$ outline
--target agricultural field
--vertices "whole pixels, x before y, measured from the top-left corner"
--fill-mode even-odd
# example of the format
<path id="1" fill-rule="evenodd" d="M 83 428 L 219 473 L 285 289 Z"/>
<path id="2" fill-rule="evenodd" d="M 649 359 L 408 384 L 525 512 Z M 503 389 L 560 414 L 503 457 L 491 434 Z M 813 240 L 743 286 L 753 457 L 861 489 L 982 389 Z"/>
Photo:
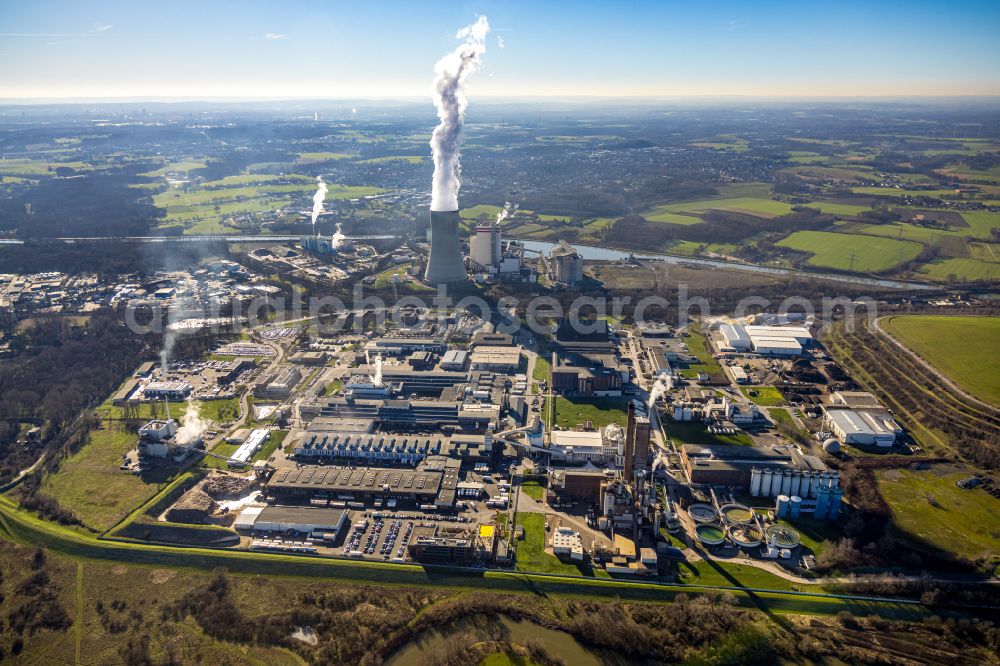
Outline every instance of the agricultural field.
<path id="1" fill-rule="evenodd" d="M 345 153 L 331 152 L 304 152 L 299 154 L 297 161 L 300 164 L 305 164 L 353 158 L 355 155 Z"/>
<path id="2" fill-rule="evenodd" d="M 701 214 L 711 210 L 717 210 L 741 213 L 767 218 L 777 217 L 791 212 L 792 205 L 787 203 L 770 199 L 769 187 L 751 183 L 721 188 L 720 196 L 708 199 L 692 201 L 662 204 L 655 207 L 651 213 L 653 217 L 647 219 L 678 224 L 689 224 L 697 222 L 696 218 L 686 221 L 678 221 L 678 218 Z"/>
<path id="3" fill-rule="evenodd" d="M 955 483 L 971 475 L 972 470 L 954 465 L 936 465 L 924 470 L 885 470 L 878 473 L 879 490 L 893 511 L 894 525 L 902 532 L 941 550 L 972 561 L 988 558 L 996 563 L 1000 554 L 1000 523 L 995 519 L 1000 511 L 1000 501 L 980 489 L 961 489 Z"/>
<path id="4" fill-rule="evenodd" d="M 157 169 L 141 174 L 143 176 L 156 178 L 165 176 L 171 173 L 185 173 L 205 167 L 207 163 L 205 159 L 185 159 L 167 164 Z"/>
<path id="5" fill-rule="evenodd" d="M 933 280 L 938 280 L 944 282 L 955 280 L 964 281 L 989 281 L 1000 280 L 1000 262 L 990 262 L 968 258 L 948 258 L 934 261 L 924 265 L 918 270 L 919 274 Z"/>
<path id="6" fill-rule="evenodd" d="M 426 157 L 417 155 L 398 155 L 394 156 L 386 156 L 361 160 L 361 164 L 375 164 L 396 162 L 400 162 L 410 164 L 420 164 L 426 161 Z"/>
<path id="7" fill-rule="evenodd" d="M 777 243 L 778 246 L 813 254 L 805 263 L 810 266 L 857 272 L 883 272 L 912 260 L 920 253 L 922 246 L 915 242 L 859 235 L 817 231 L 797 231 Z"/>
<path id="8" fill-rule="evenodd" d="M 945 374 L 969 393 L 995 405 L 1000 405 L 1000 356 L 996 353 L 1000 346 L 1000 317 L 913 315 L 900 315 L 884 319 L 884 325 L 887 331 L 937 369 Z"/>

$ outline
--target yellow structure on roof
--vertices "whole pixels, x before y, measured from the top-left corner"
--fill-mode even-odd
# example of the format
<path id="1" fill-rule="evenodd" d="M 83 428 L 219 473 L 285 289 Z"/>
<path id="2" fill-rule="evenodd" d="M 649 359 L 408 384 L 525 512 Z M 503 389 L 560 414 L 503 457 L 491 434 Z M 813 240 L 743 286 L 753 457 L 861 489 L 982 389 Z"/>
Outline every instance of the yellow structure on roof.
<path id="1" fill-rule="evenodd" d="M 479 530 L 479 537 L 483 539 L 493 539 L 495 532 L 495 525 L 480 525 Z"/>

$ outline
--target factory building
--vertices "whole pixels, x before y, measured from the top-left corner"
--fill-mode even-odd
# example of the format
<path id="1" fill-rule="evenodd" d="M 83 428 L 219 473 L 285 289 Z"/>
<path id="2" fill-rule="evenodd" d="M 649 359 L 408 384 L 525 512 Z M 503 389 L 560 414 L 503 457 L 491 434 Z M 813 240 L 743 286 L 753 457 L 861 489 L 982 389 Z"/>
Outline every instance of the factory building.
<path id="1" fill-rule="evenodd" d="M 142 390 L 143 398 L 147 400 L 159 400 L 164 399 L 176 401 L 184 400 L 191 394 L 192 390 L 191 384 L 185 381 L 151 381 L 144 386 Z"/>
<path id="2" fill-rule="evenodd" d="M 630 401 L 627 408 L 624 448 L 624 478 L 628 483 L 635 480 L 637 470 L 649 470 L 649 444 L 651 432 L 651 424 L 647 415 L 636 413 L 635 401 Z"/>
<path id="3" fill-rule="evenodd" d="M 472 434 L 438 435 L 408 435 L 384 433 L 329 431 L 317 431 L 310 429 L 294 447 L 294 452 L 299 458 L 334 463 L 350 460 L 370 462 L 376 464 L 402 464 L 415 465 L 430 456 L 441 455 L 466 459 L 489 459 L 493 453 L 492 436 Z"/>
<path id="4" fill-rule="evenodd" d="M 440 366 L 442 370 L 448 371 L 461 372 L 465 370 L 468 360 L 468 351 L 456 349 L 454 350 L 448 350 L 441 359 Z"/>
<path id="5" fill-rule="evenodd" d="M 824 412 L 824 425 L 843 443 L 867 446 L 890 447 L 895 444 L 897 436 L 902 433 L 902 429 L 895 421 L 889 413 L 881 409 L 856 409 L 827 407 Z"/>
<path id="6" fill-rule="evenodd" d="M 259 533 L 284 534 L 298 534 L 330 540 L 334 540 L 343 528 L 347 518 L 347 510 L 315 507 L 280 506 L 251 507 L 243 511 L 233 526 L 239 531 L 251 531 Z M 248 509 L 258 509 L 253 511 Z"/>
<path id="7" fill-rule="evenodd" d="M 498 269 L 502 258 L 501 245 L 501 229 L 499 224 L 493 223 L 478 224 L 470 240 L 470 260 L 484 269 Z"/>
<path id="8" fill-rule="evenodd" d="M 491 371 L 509 374 L 516 372 L 519 367 L 521 359 L 520 349 L 516 347 L 502 347 L 480 346 L 473 349 L 470 359 L 470 368 L 475 371 Z"/>
<path id="9" fill-rule="evenodd" d="M 574 285 L 583 279 L 583 260 L 580 254 L 565 241 L 561 240 L 549 253 L 550 270 L 553 281 L 567 285 Z"/>
<path id="10" fill-rule="evenodd" d="M 552 546 L 553 554 L 559 557 L 576 561 L 582 561 L 585 555 L 581 535 L 571 528 L 565 527 L 560 527 L 553 530 L 552 537 Z"/>
<path id="11" fill-rule="evenodd" d="M 254 391 L 257 396 L 281 397 L 287 397 L 302 378 L 301 371 L 296 367 L 291 366 L 282 368 L 275 372 L 270 374 L 255 386 Z"/>
<path id="12" fill-rule="evenodd" d="M 374 467 L 351 467 L 320 465 L 301 465 L 295 468 L 280 468 L 262 487 L 268 496 L 281 499 L 300 499 L 323 498 L 351 501 L 389 500 L 444 509 L 452 509 L 456 498 L 460 460 L 433 455 L 422 461 L 413 469 Z"/>
<path id="13" fill-rule="evenodd" d="M 753 469 L 782 473 L 786 470 L 813 473 L 826 471 L 826 466 L 815 456 L 802 455 L 793 446 L 766 448 L 729 445 L 683 445 L 680 450 L 682 462 L 692 484 L 730 486 L 750 489 Z"/>
<path id="14" fill-rule="evenodd" d="M 460 534 L 450 533 L 446 535 L 439 533 L 439 527 L 435 525 L 420 525 L 415 527 L 407 547 L 408 553 L 412 559 L 418 562 L 430 564 L 470 565 L 475 561 L 478 553 L 485 552 L 474 531 L 468 530 Z"/>
<path id="15" fill-rule="evenodd" d="M 803 348 L 812 344 L 813 336 L 807 328 L 796 326 L 785 326 L 724 324 L 719 327 L 721 338 L 720 351 L 745 352 L 751 351 L 766 356 L 780 356 L 786 357 L 802 355 Z"/>
<path id="16" fill-rule="evenodd" d="M 553 458 L 579 462 L 586 461 L 601 463 L 614 461 L 616 451 L 614 447 L 608 448 L 605 444 L 603 432 L 563 430 L 551 432 L 551 439 L 552 451 Z"/>
<path id="17" fill-rule="evenodd" d="M 173 419 L 165 420 L 152 420 L 140 428 L 138 432 L 139 436 L 138 451 L 140 458 L 149 457 L 164 459 L 169 455 L 171 445 L 178 428 L 177 422 Z"/>
<path id="18" fill-rule="evenodd" d="M 402 357 L 420 351 L 428 351 L 434 353 L 443 353 L 446 348 L 444 341 L 438 338 L 416 337 L 411 338 L 405 337 L 386 337 L 370 341 L 364 347 L 365 352 L 371 355 Z"/>

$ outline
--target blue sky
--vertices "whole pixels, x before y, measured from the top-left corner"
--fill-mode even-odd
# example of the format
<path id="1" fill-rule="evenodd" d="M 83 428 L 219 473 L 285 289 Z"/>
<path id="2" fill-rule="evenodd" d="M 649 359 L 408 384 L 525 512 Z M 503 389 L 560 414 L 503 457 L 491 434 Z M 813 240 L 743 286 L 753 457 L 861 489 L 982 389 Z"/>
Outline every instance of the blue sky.
<path id="1" fill-rule="evenodd" d="M 1000 2 L 849 1 L 743 2 L 550 1 L 474 2 L 201 1 L 195 2 L 0 0 L 0 97 L 350 97 L 426 96 L 436 60 L 455 46 L 454 31 L 485 13 L 493 27 L 482 69 L 469 84 L 470 95 L 539 95 L 657 96 L 702 95 L 804 96 L 1000 94 Z"/>

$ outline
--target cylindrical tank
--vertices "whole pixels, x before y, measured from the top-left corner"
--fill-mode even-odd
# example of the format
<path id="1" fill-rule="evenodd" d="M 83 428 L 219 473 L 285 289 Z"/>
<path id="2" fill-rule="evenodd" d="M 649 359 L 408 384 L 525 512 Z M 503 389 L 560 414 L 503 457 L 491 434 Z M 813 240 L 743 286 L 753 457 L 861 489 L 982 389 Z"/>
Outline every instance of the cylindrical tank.
<path id="1" fill-rule="evenodd" d="M 764 469 L 762 472 L 762 477 L 760 495 L 766 497 L 771 495 L 770 491 L 771 489 L 773 470 L 769 469 Z"/>
<path id="2" fill-rule="evenodd" d="M 782 470 L 776 469 L 773 473 L 772 479 L 771 492 L 771 496 L 776 498 L 778 495 L 782 494 L 781 488 L 782 486 Z"/>
<path id="3" fill-rule="evenodd" d="M 803 498 L 808 498 L 812 497 L 812 492 L 813 474 L 809 471 L 803 472 L 799 495 Z"/>
<path id="4" fill-rule="evenodd" d="M 830 496 L 830 489 L 821 486 L 818 491 L 817 496 L 815 513 L 814 517 L 818 520 L 824 520 L 827 518 L 827 514 Z"/>
<path id="5" fill-rule="evenodd" d="M 826 516 L 828 520 L 835 520 L 839 518 L 842 501 L 843 490 L 838 487 L 833 489 L 830 495 L 829 503 Z"/>
<path id="6" fill-rule="evenodd" d="M 693 414 L 693 410 L 689 407 L 683 407 L 683 421 L 691 421 Z"/>
<path id="7" fill-rule="evenodd" d="M 839 479 L 840 475 L 839 471 L 834 471 L 830 473 L 830 487 L 835 488 L 839 487 Z"/>
<path id="8" fill-rule="evenodd" d="M 761 492 L 762 471 L 754 467 L 751 472 L 751 477 L 750 492 L 751 496 L 756 497 L 760 496 Z"/>
<path id="9" fill-rule="evenodd" d="M 790 497 L 790 506 L 789 517 L 792 519 L 797 519 L 800 517 L 802 502 L 801 496 L 794 495 Z"/>
<path id="10" fill-rule="evenodd" d="M 782 474 L 781 493 L 786 495 L 790 495 L 791 485 L 791 479 L 792 477 L 791 470 L 785 469 Z"/>
<path id="11" fill-rule="evenodd" d="M 790 500 L 788 496 L 782 494 L 777 497 L 776 507 L 775 510 L 777 518 L 787 518 L 789 513 L 790 505 Z"/>
<path id="12" fill-rule="evenodd" d="M 801 472 L 798 470 L 793 470 L 792 475 L 790 490 L 791 496 L 796 496 L 800 494 L 801 480 Z"/>
<path id="13" fill-rule="evenodd" d="M 829 484 L 829 476 L 828 472 L 821 472 L 816 479 L 817 488 L 815 494 L 818 498 L 819 489 L 828 488 Z"/>
<path id="14" fill-rule="evenodd" d="M 675 406 L 673 412 L 673 416 L 674 420 L 681 421 L 683 418 L 683 407 L 679 406 Z"/>

